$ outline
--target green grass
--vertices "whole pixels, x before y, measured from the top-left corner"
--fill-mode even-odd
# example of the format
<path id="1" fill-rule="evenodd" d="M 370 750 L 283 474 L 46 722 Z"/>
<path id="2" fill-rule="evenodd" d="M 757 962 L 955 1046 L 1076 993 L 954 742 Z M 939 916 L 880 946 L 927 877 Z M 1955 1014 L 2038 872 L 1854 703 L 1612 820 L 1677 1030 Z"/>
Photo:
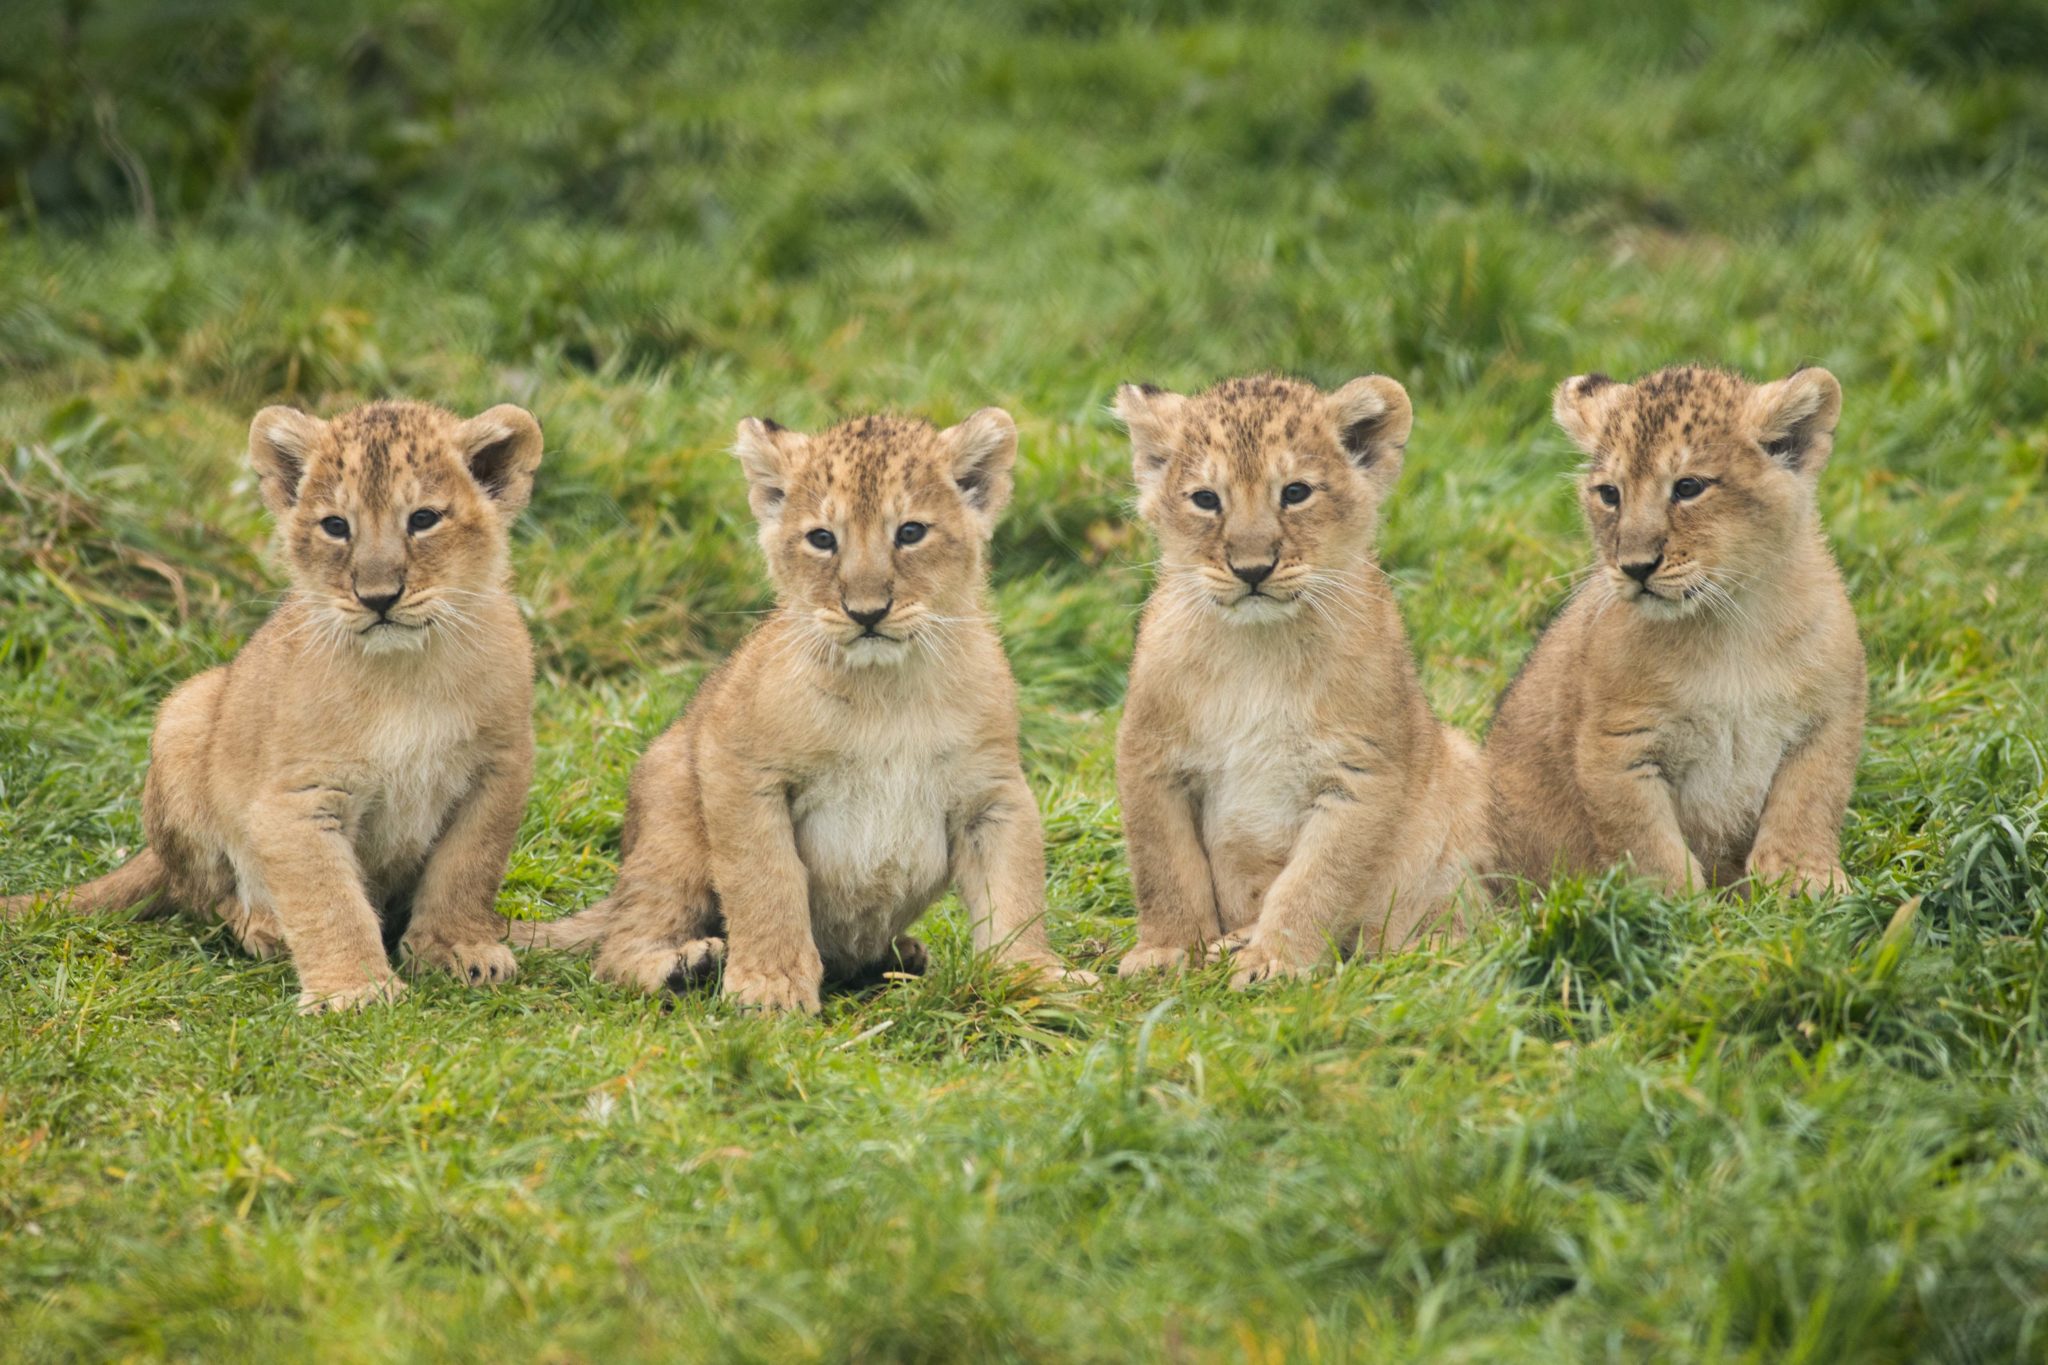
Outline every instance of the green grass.
<path id="1" fill-rule="evenodd" d="M 1033 997 L 967 959 L 949 903 L 932 977 L 830 1002 L 820 1021 L 737 1018 L 707 997 L 652 1003 L 592 985 L 583 963 L 537 955 L 504 991 L 426 981 L 395 1008 L 341 1020 L 297 1018 L 288 966 L 252 964 L 190 926 L 42 918 L 0 929 L 0 1356 L 1036 1359 L 2039 1359 L 2048 1346 L 2048 641 L 2048 19 L 2026 0 L 1669 7 L 1452 3 L 1244 10 L 1193 1 L 1032 0 L 1008 10 L 781 2 L 727 17 L 631 3 L 329 7 L 29 2 L 0 64 L 0 888 L 44 887 L 104 870 L 133 845 L 151 707 L 179 680 L 234 653 L 277 591 L 240 446 L 253 409 L 281 398 L 328 412 L 381 393 L 533 407 L 551 448 L 515 550 L 540 659 L 538 779 L 504 900 L 518 914 L 563 913 L 609 885 L 629 765 L 766 600 L 728 438 L 748 412 L 801 425 L 884 405 L 951 419 L 994 401 L 1020 420 L 1020 490 L 996 548 L 996 596 L 1025 700 L 1026 763 L 1048 819 L 1056 945 L 1082 963 L 1112 960 L 1133 935 L 1110 742 L 1149 548 L 1127 517 L 1126 451 L 1103 406 L 1122 378 L 1182 385 L 1271 366 L 1332 383 L 1377 368 L 1410 386 L 1418 424 L 1383 542 L 1435 702 L 1476 732 L 1585 552 L 1546 395 L 1565 374 L 1709 359 L 1769 377 L 1817 361 L 1843 379 L 1848 405 L 1822 499 L 1871 653 L 1871 726 L 1844 849 L 1859 892 L 1837 904 L 1666 898 L 1608 879 L 1507 909 L 1465 946 L 1236 997 L 1214 976 Z"/>

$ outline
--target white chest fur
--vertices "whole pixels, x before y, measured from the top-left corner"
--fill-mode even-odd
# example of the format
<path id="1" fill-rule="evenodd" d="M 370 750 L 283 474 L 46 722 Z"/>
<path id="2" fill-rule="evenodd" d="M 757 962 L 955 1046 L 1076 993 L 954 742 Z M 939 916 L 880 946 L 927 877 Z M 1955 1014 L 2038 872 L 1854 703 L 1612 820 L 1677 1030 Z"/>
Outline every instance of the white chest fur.
<path id="1" fill-rule="evenodd" d="M 1196 705 L 1182 759 L 1201 797 L 1203 833 L 1208 844 L 1247 843 L 1275 853 L 1291 847 L 1308 813 L 1317 775 L 1325 765 L 1324 747 L 1303 708 L 1272 688 L 1222 687 L 1203 694 Z"/>
<path id="2" fill-rule="evenodd" d="M 1684 692 L 1680 712 L 1663 737 L 1663 767 L 1673 789 L 1681 828 L 1696 854 L 1709 863 L 1739 858 L 1747 851 L 1776 774 L 1786 754 L 1808 733 L 1814 720 L 1784 670 L 1746 658 L 1697 675 Z"/>
<path id="3" fill-rule="evenodd" d="M 373 879 L 406 872 L 421 862 L 476 776 L 478 727 L 474 713 L 454 699 L 421 697 L 403 700 L 386 708 L 361 732 L 359 778 L 355 785 L 357 810 L 356 849 L 360 864 Z"/>

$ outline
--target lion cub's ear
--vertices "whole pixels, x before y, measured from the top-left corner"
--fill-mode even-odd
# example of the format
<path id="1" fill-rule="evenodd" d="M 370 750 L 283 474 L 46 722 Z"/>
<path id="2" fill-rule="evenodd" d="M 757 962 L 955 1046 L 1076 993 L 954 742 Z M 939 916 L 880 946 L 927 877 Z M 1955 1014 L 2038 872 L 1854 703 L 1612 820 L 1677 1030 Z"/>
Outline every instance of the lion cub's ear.
<path id="1" fill-rule="evenodd" d="M 472 478 L 495 503 L 503 520 L 509 520 L 525 507 L 530 498 L 534 475 L 543 454 L 543 436 L 539 423 L 528 411 L 513 404 L 500 404 L 459 425 L 454 434 L 456 448 Z"/>
<path id="2" fill-rule="evenodd" d="M 769 419 L 750 417 L 739 422 L 732 452 L 739 461 L 747 479 L 749 504 L 764 533 L 771 533 L 779 525 L 794 462 L 809 438 Z"/>
<path id="3" fill-rule="evenodd" d="M 1142 495 L 1150 493 L 1162 480 L 1178 445 L 1179 429 L 1186 401 L 1182 395 L 1147 384 L 1127 384 L 1120 385 L 1111 409 L 1129 433 L 1132 441 L 1134 478 Z"/>
<path id="4" fill-rule="evenodd" d="M 1013 469 L 1017 446 L 1017 430 L 1009 413 L 997 407 L 985 407 L 940 433 L 939 440 L 949 462 L 951 478 L 980 527 L 984 539 L 989 537 L 1013 490 Z"/>
<path id="5" fill-rule="evenodd" d="M 1352 380 L 1327 397 L 1327 410 L 1341 446 L 1354 465 L 1385 491 L 1398 475 L 1412 426 L 1412 406 L 1403 385 L 1384 375 L 1367 375 Z"/>
<path id="6" fill-rule="evenodd" d="M 1554 391 L 1553 412 L 1555 420 L 1579 449 L 1588 455 L 1596 455 L 1607 412 L 1612 404 L 1628 387 L 1601 373 L 1591 373 L 1567 378 Z"/>
<path id="7" fill-rule="evenodd" d="M 281 518 L 296 504 L 306 468 L 329 428 L 327 423 L 297 409 L 282 405 L 263 408 L 252 421 L 249 437 L 249 461 L 258 478 L 262 498 L 274 516 Z"/>
<path id="8" fill-rule="evenodd" d="M 1818 474 L 1831 453 L 1834 433 L 1841 412 L 1842 394 L 1838 380 L 1826 369 L 1811 367 L 1795 371 L 1791 377 L 1755 388 L 1746 407 L 1745 418 L 1751 434 L 1771 458 L 1792 471 L 1810 478 Z"/>

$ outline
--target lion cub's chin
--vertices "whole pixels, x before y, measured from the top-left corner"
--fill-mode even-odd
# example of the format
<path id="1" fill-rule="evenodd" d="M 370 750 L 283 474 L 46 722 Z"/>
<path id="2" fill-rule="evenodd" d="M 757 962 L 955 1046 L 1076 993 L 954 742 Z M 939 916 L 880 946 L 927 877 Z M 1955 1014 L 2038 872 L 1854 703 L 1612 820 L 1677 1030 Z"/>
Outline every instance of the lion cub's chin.
<path id="1" fill-rule="evenodd" d="M 844 666 L 851 669 L 886 667 L 900 667 L 912 654 L 908 639 L 863 636 L 837 646 L 838 657 Z"/>
<path id="2" fill-rule="evenodd" d="M 1301 603 L 1299 597 L 1279 598 L 1264 593 L 1254 594 L 1247 593 L 1230 602 L 1217 602 L 1217 608 L 1223 618 L 1233 623 L 1251 625 L 1274 623 L 1291 620 L 1299 614 Z"/>
<path id="3" fill-rule="evenodd" d="M 1681 589 L 1674 593 L 1643 591 L 1632 584 L 1625 590 L 1616 588 L 1613 595 L 1625 606 L 1641 613 L 1650 619 L 1661 621 L 1674 621 L 1694 616 L 1704 604 L 1704 596 L 1696 590 Z"/>
<path id="4" fill-rule="evenodd" d="M 416 626 L 393 622 L 388 622 L 370 626 L 357 634 L 361 649 L 367 656 L 416 653 L 425 648 L 429 631 L 424 625 Z"/>

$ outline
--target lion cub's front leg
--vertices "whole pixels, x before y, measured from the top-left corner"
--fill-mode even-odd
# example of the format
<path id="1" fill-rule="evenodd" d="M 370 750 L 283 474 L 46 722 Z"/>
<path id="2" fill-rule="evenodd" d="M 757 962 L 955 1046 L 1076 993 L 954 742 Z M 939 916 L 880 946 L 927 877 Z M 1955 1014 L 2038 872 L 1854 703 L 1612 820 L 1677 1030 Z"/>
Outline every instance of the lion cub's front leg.
<path id="1" fill-rule="evenodd" d="M 1706 887 L 1707 877 L 1681 831 L 1672 791 L 1655 753 L 1655 731 L 1646 727 L 1610 724 L 1607 728 L 1590 727 L 1579 736 L 1577 758 L 1580 783 L 1602 857 L 1618 861 L 1627 858 L 1641 875 L 1655 879 L 1672 895 Z"/>
<path id="2" fill-rule="evenodd" d="M 1268 979 L 1312 974 L 1333 948 L 1356 938 L 1379 950 L 1406 945 L 1413 925 L 1398 922 L 1406 901 L 1401 892 L 1421 880 L 1427 846 L 1396 848 L 1404 806 L 1397 784 L 1381 774 L 1350 774 L 1318 798 L 1286 863 L 1267 890 L 1259 917 L 1247 935 L 1232 935 L 1240 944 L 1231 956 L 1233 989 Z"/>
<path id="3" fill-rule="evenodd" d="M 349 791 L 317 781 L 274 790 L 257 801 L 249 822 L 250 848 L 256 873 L 282 927 L 301 986 L 301 1012 L 340 1011 L 396 997 L 404 988 L 385 956 L 378 917 L 367 898 L 347 831 Z"/>
<path id="4" fill-rule="evenodd" d="M 1208 856 L 1196 829 L 1194 806 L 1186 786 L 1141 755 L 1120 756 L 1117 776 L 1138 921 L 1138 943 L 1116 964 L 1119 977 L 1180 968 L 1193 956 L 1198 961 L 1205 943 L 1222 933 Z"/>
<path id="5" fill-rule="evenodd" d="M 1020 767 L 965 812 L 951 849 L 952 877 L 968 914 L 976 952 L 995 951 L 1002 962 L 1031 967 L 1043 975 L 1081 985 L 1092 985 L 1097 980 L 1092 973 L 1067 968 L 1051 950 L 1045 919 L 1045 873 L 1042 826 L 1036 805 Z"/>
<path id="6" fill-rule="evenodd" d="M 412 919 L 398 947 L 408 971 L 441 967 L 467 983 L 485 985 L 510 981 L 517 972 L 517 962 L 505 941 L 511 925 L 495 908 L 530 783 L 531 741 L 498 758 L 464 800 L 431 852 L 413 899 Z"/>
<path id="7" fill-rule="evenodd" d="M 706 750 L 702 776 L 705 814 L 713 874 L 727 926 L 723 993 L 736 1007 L 817 1013 L 821 1007 L 823 965 L 812 930 L 806 869 L 797 854 L 786 784 L 776 776 Z"/>
<path id="8" fill-rule="evenodd" d="M 1842 893 L 1850 888 L 1848 877 L 1839 860 L 1840 828 L 1851 796 L 1859 751 L 1862 716 L 1860 706 L 1823 727 L 1784 758 L 1772 781 L 1745 871 L 1754 882 L 1788 881 L 1796 891 L 1810 895 Z"/>

